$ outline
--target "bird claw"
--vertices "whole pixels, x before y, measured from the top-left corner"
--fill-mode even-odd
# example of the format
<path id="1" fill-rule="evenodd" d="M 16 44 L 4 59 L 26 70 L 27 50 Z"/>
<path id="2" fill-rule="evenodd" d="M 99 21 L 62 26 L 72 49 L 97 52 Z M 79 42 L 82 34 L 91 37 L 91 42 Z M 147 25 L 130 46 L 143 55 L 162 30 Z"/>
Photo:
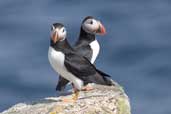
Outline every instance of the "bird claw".
<path id="1" fill-rule="evenodd" d="M 82 91 L 90 91 L 94 89 L 93 87 L 86 85 L 88 86 L 84 86 L 82 89 Z"/>
<path id="2" fill-rule="evenodd" d="M 69 99 L 65 98 L 61 100 L 63 101 L 61 102 L 71 103 L 75 103 L 77 101 L 75 100 L 71 98 L 72 99 L 67 98 Z"/>
<path id="3" fill-rule="evenodd" d="M 64 98 L 63 97 L 62 102 L 71 102 L 72 103 L 77 101 L 78 100 L 79 92 L 75 92 L 72 97 L 73 98 Z"/>

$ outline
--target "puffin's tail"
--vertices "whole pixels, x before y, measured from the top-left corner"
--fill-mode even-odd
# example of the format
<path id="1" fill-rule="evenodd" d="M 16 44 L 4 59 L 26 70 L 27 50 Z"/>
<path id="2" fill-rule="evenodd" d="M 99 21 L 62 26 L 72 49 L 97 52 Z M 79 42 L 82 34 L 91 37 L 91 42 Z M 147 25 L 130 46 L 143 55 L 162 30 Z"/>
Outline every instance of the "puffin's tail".
<path id="1" fill-rule="evenodd" d="M 111 77 L 111 76 L 98 69 L 96 69 L 97 72 L 102 75 L 106 77 Z"/>
<path id="2" fill-rule="evenodd" d="M 103 76 L 104 82 L 105 80 L 106 85 L 111 86 L 115 86 L 115 85 L 114 81 L 110 78 L 105 76 Z"/>
<path id="3" fill-rule="evenodd" d="M 97 69 L 96 70 L 100 75 L 100 77 L 101 75 L 104 81 L 104 85 L 113 86 L 115 85 L 115 83 L 111 78 L 111 76 Z"/>

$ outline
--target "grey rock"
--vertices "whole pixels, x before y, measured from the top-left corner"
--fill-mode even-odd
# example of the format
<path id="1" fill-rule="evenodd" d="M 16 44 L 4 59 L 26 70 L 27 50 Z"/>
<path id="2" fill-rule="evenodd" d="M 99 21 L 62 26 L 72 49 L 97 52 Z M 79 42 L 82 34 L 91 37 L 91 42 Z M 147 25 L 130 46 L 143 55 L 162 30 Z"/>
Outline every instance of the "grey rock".
<path id="1" fill-rule="evenodd" d="M 64 98 L 71 98 L 72 96 L 72 94 L 69 95 L 65 95 L 57 97 L 51 97 L 47 98 L 37 101 L 29 103 L 20 103 L 15 105 L 1 113 L 0 114 L 131 114 L 131 111 L 129 99 L 127 95 L 125 93 L 121 86 L 119 86 L 116 82 L 115 86 L 105 86 L 94 84 L 88 84 L 94 88 L 94 89 L 90 91 L 81 91 L 79 94 L 79 99 L 75 102 L 62 102 L 61 99 Z"/>

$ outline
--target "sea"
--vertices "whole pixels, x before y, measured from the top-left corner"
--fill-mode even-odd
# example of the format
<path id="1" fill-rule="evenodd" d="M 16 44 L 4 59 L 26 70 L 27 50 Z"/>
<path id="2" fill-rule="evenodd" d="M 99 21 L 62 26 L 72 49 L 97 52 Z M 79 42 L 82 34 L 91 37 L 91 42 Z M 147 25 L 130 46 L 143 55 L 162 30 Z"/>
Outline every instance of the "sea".
<path id="1" fill-rule="evenodd" d="M 96 37 L 100 44 L 101 50 L 96 62 L 96 67 L 111 75 L 113 80 L 117 81 L 124 89 L 130 99 L 132 114 L 171 114 L 171 0 L 83 0 L 85 1 L 77 0 L 6 0 L 0 0 L 0 113 L 17 103 L 37 100 L 52 96 L 58 96 L 59 92 L 54 91 L 58 80 L 58 74 L 54 72 L 49 63 L 47 55 L 50 41 L 50 29 L 52 24 L 56 22 L 63 23 L 67 30 L 67 38 L 72 45 L 75 43 L 79 35 L 82 20 L 87 16 L 92 16 L 102 22 L 106 29 L 107 33 L 103 36 L 98 35 Z"/>

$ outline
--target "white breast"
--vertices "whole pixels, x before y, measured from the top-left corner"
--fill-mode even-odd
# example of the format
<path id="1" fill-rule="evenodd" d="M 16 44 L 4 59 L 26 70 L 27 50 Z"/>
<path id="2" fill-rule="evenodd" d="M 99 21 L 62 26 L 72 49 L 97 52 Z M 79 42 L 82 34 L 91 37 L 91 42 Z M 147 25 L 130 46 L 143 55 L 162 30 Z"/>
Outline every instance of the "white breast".
<path id="1" fill-rule="evenodd" d="M 96 40 L 92 42 L 91 41 L 90 46 L 93 51 L 92 58 L 91 59 L 91 63 L 94 63 L 99 53 L 100 49 L 100 48 L 99 44 L 97 40 Z"/>
<path id="2" fill-rule="evenodd" d="M 82 80 L 81 80 L 69 72 L 67 70 L 64 64 L 65 56 L 62 52 L 54 50 L 52 47 L 49 47 L 48 56 L 49 61 L 53 69 L 58 73 L 64 78 L 72 82 L 73 84 L 74 82 L 75 87 L 80 90 L 82 88 L 83 84 Z"/>

